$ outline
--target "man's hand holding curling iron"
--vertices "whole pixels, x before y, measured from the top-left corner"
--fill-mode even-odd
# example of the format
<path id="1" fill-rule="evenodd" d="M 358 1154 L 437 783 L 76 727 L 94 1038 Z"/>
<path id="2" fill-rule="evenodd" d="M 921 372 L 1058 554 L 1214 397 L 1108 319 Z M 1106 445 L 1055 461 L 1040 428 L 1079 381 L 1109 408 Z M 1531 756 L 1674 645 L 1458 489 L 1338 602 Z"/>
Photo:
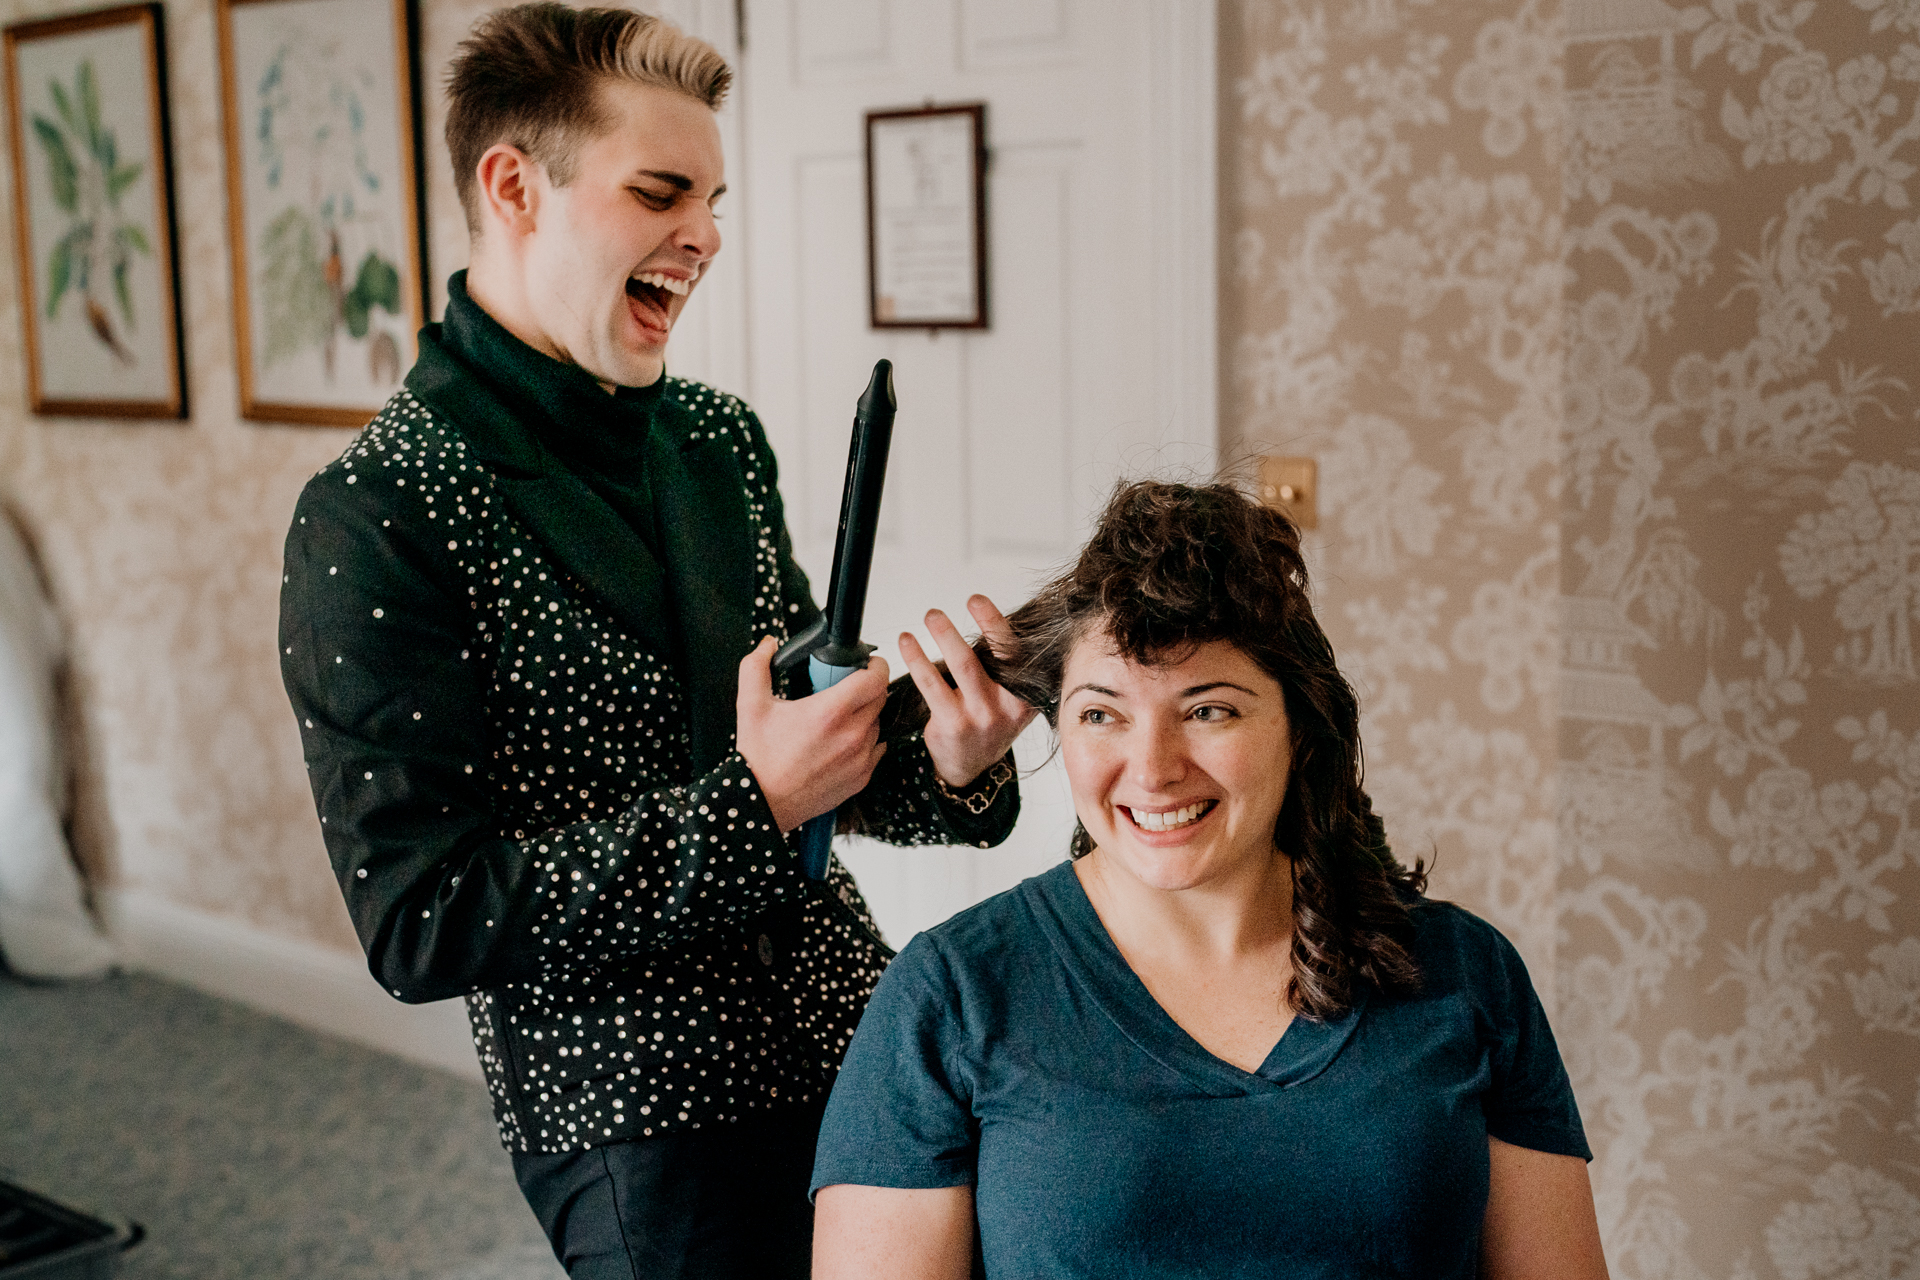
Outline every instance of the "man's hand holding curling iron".
<path id="1" fill-rule="evenodd" d="M 865 669 L 808 698 L 790 701 L 775 697 L 770 663 L 777 645 L 767 637 L 740 663 L 737 702 L 737 748 L 751 769 L 781 832 L 789 832 L 810 818 L 831 811 L 863 789 L 887 747 L 879 741 L 878 719 L 887 696 L 888 670 L 885 660 L 875 655 Z"/>
<path id="2" fill-rule="evenodd" d="M 954 680 L 951 687 L 911 632 L 900 634 L 899 651 L 930 712 L 923 738 L 940 780 L 953 789 L 964 788 L 1004 755 L 1037 713 L 1035 709 L 987 677 L 975 653 L 944 613 L 936 609 L 926 614 L 926 624 Z M 975 594 L 968 599 L 968 610 L 992 649 L 1003 653 L 1012 636 L 1009 622 L 986 596 Z"/>

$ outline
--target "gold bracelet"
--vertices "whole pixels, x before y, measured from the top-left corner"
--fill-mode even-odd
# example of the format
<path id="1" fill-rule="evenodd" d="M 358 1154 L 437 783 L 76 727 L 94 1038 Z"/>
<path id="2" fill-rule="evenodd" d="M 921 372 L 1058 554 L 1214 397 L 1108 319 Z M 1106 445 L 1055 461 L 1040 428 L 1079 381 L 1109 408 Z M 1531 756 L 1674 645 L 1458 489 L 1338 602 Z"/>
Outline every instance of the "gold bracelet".
<path id="1" fill-rule="evenodd" d="M 965 808 L 969 813 L 977 816 L 984 813 L 990 807 L 1005 784 L 1015 777 L 1013 768 L 1001 759 L 977 777 L 967 792 L 957 792 L 946 784 L 935 771 L 935 782 L 938 789 L 948 800 Z"/>

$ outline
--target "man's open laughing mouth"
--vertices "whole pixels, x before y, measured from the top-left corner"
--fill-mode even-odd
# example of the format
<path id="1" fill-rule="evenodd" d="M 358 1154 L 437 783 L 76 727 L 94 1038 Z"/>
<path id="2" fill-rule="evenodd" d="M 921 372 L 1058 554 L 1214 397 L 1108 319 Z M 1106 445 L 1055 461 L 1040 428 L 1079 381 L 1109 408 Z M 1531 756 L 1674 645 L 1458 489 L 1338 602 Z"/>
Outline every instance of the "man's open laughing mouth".
<path id="1" fill-rule="evenodd" d="M 674 318 L 674 299 L 686 299 L 698 277 L 676 275 L 659 271 L 643 271 L 628 279 L 626 289 L 636 319 L 644 329 L 663 337 L 670 331 Z"/>

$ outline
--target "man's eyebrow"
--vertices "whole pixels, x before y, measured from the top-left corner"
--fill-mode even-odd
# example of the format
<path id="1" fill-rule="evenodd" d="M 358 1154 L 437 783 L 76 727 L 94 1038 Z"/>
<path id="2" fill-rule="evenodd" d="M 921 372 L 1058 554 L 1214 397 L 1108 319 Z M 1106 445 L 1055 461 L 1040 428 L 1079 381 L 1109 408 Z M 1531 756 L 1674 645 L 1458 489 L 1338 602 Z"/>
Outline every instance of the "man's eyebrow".
<path id="1" fill-rule="evenodd" d="M 651 178 L 666 183 L 683 192 L 691 191 L 694 185 L 691 179 L 687 176 L 669 171 L 641 170 L 634 176 Z M 707 199 L 709 203 L 717 200 L 727 192 L 727 187 L 723 184 L 713 191 Z"/>
<path id="2" fill-rule="evenodd" d="M 690 191 L 694 185 L 692 179 L 684 175 L 668 171 L 648 170 L 640 170 L 636 176 L 649 177 L 664 182 L 682 191 Z"/>

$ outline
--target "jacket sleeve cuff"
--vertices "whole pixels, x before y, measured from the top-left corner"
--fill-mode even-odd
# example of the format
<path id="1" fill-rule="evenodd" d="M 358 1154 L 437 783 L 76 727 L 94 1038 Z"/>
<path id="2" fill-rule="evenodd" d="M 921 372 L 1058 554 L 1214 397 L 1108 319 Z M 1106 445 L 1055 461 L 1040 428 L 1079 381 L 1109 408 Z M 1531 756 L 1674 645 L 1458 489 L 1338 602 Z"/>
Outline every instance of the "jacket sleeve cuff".
<path id="1" fill-rule="evenodd" d="M 986 772 L 990 774 L 1005 766 L 1005 781 L 981 803 L 973 784 L 951 793 L 942 788 L 923 737 L 917 733 L 890 746 L 889 755 L 897 753 L 906 791 L 916 796 L 924 796 L 934 819 L 948 834 L 943 843 L 986 848 L 1000 844 L 1011 832 L 1019 813 L 1019 780 L 1011 750 Z"/>

